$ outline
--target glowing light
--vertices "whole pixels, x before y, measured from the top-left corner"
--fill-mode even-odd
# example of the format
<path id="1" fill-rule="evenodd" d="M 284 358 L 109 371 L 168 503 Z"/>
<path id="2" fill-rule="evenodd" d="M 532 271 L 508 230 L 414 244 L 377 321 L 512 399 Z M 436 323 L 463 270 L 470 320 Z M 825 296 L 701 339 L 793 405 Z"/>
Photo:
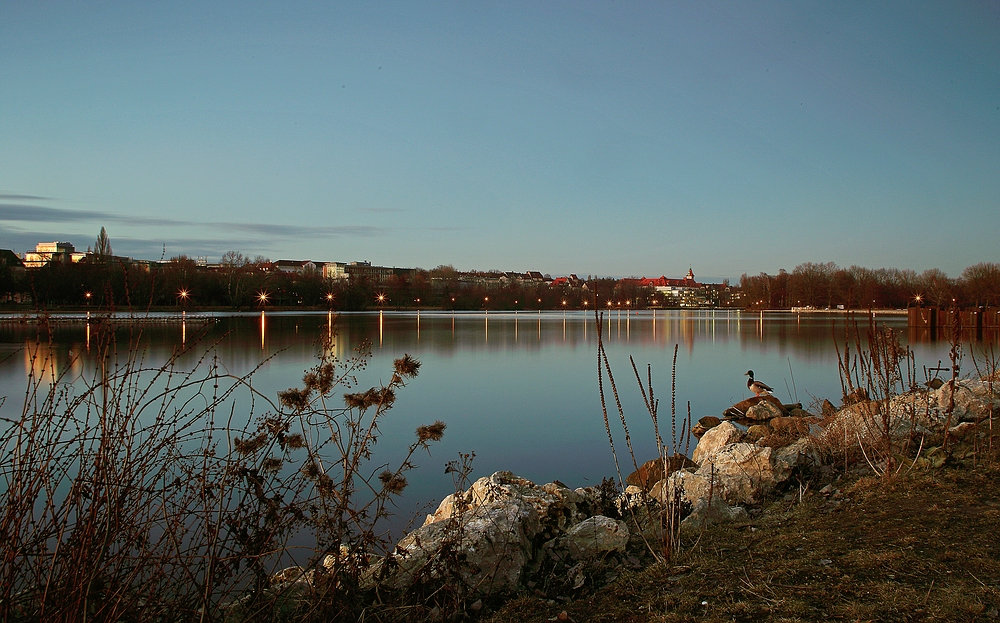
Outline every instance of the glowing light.
<path id="1" fill-rule="evenodd" d="M 260 305 L 266 305 L 269 299 L 269 293 L 264 291 L 260 291 L 262 292 L 258 292 L 257 299 Z"/>

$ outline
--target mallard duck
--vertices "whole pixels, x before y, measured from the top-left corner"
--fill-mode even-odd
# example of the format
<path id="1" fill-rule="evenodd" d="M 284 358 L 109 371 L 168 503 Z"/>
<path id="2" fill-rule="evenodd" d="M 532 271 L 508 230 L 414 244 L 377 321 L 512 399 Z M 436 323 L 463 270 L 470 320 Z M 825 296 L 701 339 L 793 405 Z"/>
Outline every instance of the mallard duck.
<path id="1" fill-rule="evenodd" d="M 774 389 L 760 381 L 756 381 L 754 378 L 754 374 L 752 370 L 748 370 L 744 375 L 748 376 L 747 385 L 748 389 L 756 395 L 759 396 L 770 394 Z"/>

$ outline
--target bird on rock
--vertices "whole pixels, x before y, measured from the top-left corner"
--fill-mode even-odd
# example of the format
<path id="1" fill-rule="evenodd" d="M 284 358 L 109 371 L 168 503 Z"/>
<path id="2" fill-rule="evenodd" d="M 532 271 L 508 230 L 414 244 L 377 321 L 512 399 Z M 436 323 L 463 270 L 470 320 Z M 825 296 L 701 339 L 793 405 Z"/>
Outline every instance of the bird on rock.
<path id="1" fill-rule="evenodd" d="M 756 395 L 760 396 L 769 394 L 773 392 L 773 388 L 760 381 L 754 380 L 754 374 L 752 370 L 748 370 L 744 375 L 748 376 L 747 385 L 748 389 Z"/>

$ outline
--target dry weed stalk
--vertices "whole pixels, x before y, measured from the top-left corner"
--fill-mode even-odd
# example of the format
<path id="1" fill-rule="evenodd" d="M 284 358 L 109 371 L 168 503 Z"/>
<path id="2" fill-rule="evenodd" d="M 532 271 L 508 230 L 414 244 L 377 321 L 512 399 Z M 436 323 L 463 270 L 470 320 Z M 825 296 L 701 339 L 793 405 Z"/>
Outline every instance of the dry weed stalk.
<path id="1" fill-rule="evenodd" d="M 652 422 L 661 471 L 661 478 L 665 480 L 669 474 L 671 458 L 678 459 L 678 439 L 689 437 L 691 419 L 689 403 L 687 418 L 682 424 L 681 437 L 678 437 L 676 412 L 676 364 L 678 345 L 674 347 L 671 384 L 671 444 L 665 444 L 659 430 L 658 409 L 659 402 L 656 398 L 652 381 L 651 366 L 647 364 L 645 385 L 632 356 L 629 358 L 645 408 Z M 666 493 L 667 498 L 662 504 L 649 498 L 646 486 L 642 487 L 641 502 L 645 507 L 660 506 L 654 527 L 659 534 L 659 549 L 646 542 L 647 547 L 654 556 L 662 560 L 669 560 L 680 547 L 680 525 L 686 506 L 683 501 L 683 490 L 679 485 Z M 639 465 L 632 446 L 626 418 L 603 341 L 601 314 L 595 310 L 598 348 L 598 385 L 605 426 L 621 489 L 626 490 L 625 480 L 622 475 L 607 412 L 607 403 L 604 388 L 604 375 L 606 372 L 625 436 L 626 445 L 635 470 L 639 471 Z M 640 522 L 633 508 L 629 505 L 634 520 Z"/>
<path id="2" fill-rule="evenodd" d="M 996 383 L 1000 376 L 1000 352 L 997 352 L 995 344 L 991 342 L 985 342 L 980 344 L 979 348 L 972 348 L 971 353 L 973 364 L 979 377 L 986 382 L 990 399 L 997 397 Z M 988 425 L 987 450 L 988 461 L 992 462 L 994 455 L 994 440 L 993 425 L 995 413 L 995 408 L 991 399 L 987 418 Z"/>
<path id="3" fill-rule="evenodd" d="M 420 364 L 408 355 L 396 360 L 390 383 L 345 395 L 343 407 L 336 404 L 335 391 L 355 388 L 371 354 L 366 344 L 346 361 L 336 360 L 325 347 L 317 366 L 305 374 L 303 388 L 281 392 L 277 403 L 253 388 L 254 369 L 242 376 L 228 374 L 207 345 L 194 366 L 181 366 L 180 356 L 192 350 L 176 351 L 162 366 L 148 364 L 139 330 L 120 340 L 111 321 L 98 323 L 96 369 L 76 380 L 70 373 L 80 360 L 59 367 L 43 331 L 28 353 L 29 378 L 21 410 L 0 422 L 0 619 L 60 621 L 121 620 L 265 620 L 294 610 L 302 621 L 312 617 L 352 617 L 360 601 L 359 579 L 369 556 L 387 548 L 387 535 L 378 530 L 390 499 L 403 491 L 414 453 L 442 437 L 443 422 L 421 427 L 405 458 L 397 468 L 371 467 L 380 424 L 395 401 L 396 391 L 417 374 Z M 290 601 L 270 584 L 274 570 L 307 557 L 314 584 L 308 602 Z M 308 547 L 301 541 L 306 534 L 315 539 Z"/>
<path id="4" fill-rule="evenodd" d="M 914 355 L 911 349 L 900 344 L 898 335 L 891 328 L 877 325 L 873 315 L 869 315 L 867 336 L 864 344 L 856 320 L 852 317 L 846 322 L 843 351 L 835 338 L 844 405 L 855 405 L 859 422 L 854 431 L 858 449 L 872 470 L 883 477 L 890 477 L 899 466 L 893 466 L 895 450 L 894 443 L 896 423 L 890 407 L 894 396 L 916 388 Z M 845 466 L 849 462 L 847 454 L 850 444 L 847 439 L 849 425 L 845 425 Z M 912 423 L 916 413 L 911 409 L 910 418 Z M 853 337 L 854 353 L 850 352 Z"/>

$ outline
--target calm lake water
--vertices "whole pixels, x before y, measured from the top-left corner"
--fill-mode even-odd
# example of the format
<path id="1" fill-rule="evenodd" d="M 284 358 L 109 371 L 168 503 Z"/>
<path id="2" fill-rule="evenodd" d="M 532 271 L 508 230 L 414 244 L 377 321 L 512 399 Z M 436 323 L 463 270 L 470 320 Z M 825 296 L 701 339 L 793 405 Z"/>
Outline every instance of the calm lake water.
<path id="1" fill-rule="evenodd" d="M 372 346 L 372 361 L 359 380 L 364 388 L 390 379 L 393 360 L 407 352 L 421 361 L 420 375 L 401 391 L 384 424 L 374 466 L 398 461 L 418 426 L 442 419 L 448 426 L 443 441 L 432 446 L 432 455 L 417 455 L 418 469 L 407 474 L 411 485 L 399 506 L 398 515 L 408 517 L 424 504 L 435 503 L 453 490 L 451 476 L 444 473 L 445 464 L 463 452 L 475 452 L 473 479 L 504 468 L 537 482 L 559 480 L 572 487 L 595 485 L 615 471 L 600 406 L 597 378 L 597 331 L 593 312 L 452 313 L 427 311 L 342 314 L 260 313 L 241 315 L 189 316 L 184 324 L 175 316 L 155 316 L 141 329 L 147 364 L 165 361 L 175 349 L 205 334 L 181 363 L 190 367 L 209 349 L 232 374 L 243 375 L 260 366 L 253 376 L 254 388 L 273 398 L 278 391 L 300 384 L 303 371 L 315 364 L 322 335 L 334 332 L 334 353 L 343 358 L 366 339 Z M 704 311 L 611 312 L 600 322 L 639 462 L 656 456 L 651 422 L 643 407 L 629 361 L 631 355 L 645 378 L 646 364 L 651 364 L 663 435 L 669 438 L 671 362 L 675 344 L 679 345 L 676 389 L 678 422 L 686 415 L 689 401 L 693 420 L 705 415 L 720 415 L 725 408 L 749 395 L 743 374 L 750 368 L 784 401 L 808 404 L 825 397 L 838 404 L 841 391 L 833 336 L 844 342 L 846 316 L 835 314 L 752 313 L 708 309 Z M 0 321 L 0 396 L 8 396 L 0 412 L 20 411 L 30 362 L 25 347 L 39 336 L 36 324 Z M 94 353 L 87 349 L 91 331 L 82 316 L 51 322 L 51 340 L 43 350 L 62 367 L 75 359 L 70 376 L 93 374 Z M 877 322 L 899 330 L 901 341 L 915 349 L 918 379 L 923 380 L 922 366 L 932 367 L 947 359 L 948 343 L 917 340 L 907 332 L 905 315 L 877 315 Z M 608 390 L 609 410 L 623 472 L 632 471 L 619 421 Z M 236 416 L 246 418 L 250 402 L 237 398 Z M 971 358 L 966 356 L 962 373 L 972 372 Z M 867 328 L 867 315 L 857 321 Z"/>

